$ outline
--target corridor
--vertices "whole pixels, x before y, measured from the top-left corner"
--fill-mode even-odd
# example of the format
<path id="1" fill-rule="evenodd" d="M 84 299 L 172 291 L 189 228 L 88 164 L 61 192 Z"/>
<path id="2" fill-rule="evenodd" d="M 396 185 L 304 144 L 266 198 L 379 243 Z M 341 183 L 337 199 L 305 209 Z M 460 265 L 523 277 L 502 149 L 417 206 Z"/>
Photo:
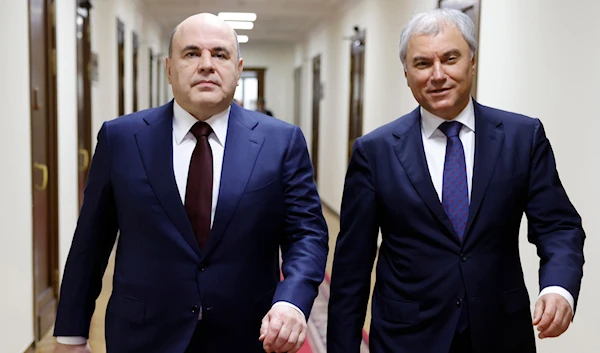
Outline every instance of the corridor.
<path id="1" fill-rule="evenodd" d="M 600 251 L 598 206 L 600 171 L 597 106 L 600 69 L 593 60 L 600 56 L 600 22 L 596 19 L 600 3 L 589 0 L 573 0 L 568 3 L 536 0 L 220 0 L 25 0 L 0 3 L 0 42 L 4 47 L 0 71 L 3 82 L 0 95 L 3 117 L 0 132 L 0 160 L 5 165 L 0 174 L 0 272 L 4 285 L 0 291 L 0 353 L 53 353 L 57 338 L 52 336 L 65 266 L 78 222 L 90 170 L 103 124 L 129 114 L 163 106 L 175 100 L 166 65 L 174 27 L 193 13 L 211 12 L 235 28 L 243 66 L 233 97 L 240 111 L 258 111 L 296 127 L 306 145 L 329 232 L 329 249 L 326 272 L 308 322 L 308 337 L 300 353 L 325 353 L 329 285 L 339 231 L 343 197 L 356 140 L 375 131 L 383 131 L 400 117 L 421 110 L 401 58 L 401 31 L 417 13 L 438 8 L 461 9 L 475 24 L 478 44 L 470 96 L 476 104 L 539 119 L 546 137 L 540 144 L 552 153 L 560 179 L 553 177 L 551 166 L 531 164 L 530 169 L 538 168 L 538 179 L 549 178 L 553 189 L 563 185 L 585 228 L 585 263 L 576 314 L 567 331 L 556 339 L 534 339 L 539 353 L 600 353 L 599 325 L 600 305 L 594 299 L 600 296 Z M 375 206 L 361 208 L 363 213 L 375 208 L 379 217 L 396 217 L 394 222 L 378 225 L 378 251 L 399 251 L 377 258 L 372 270 L 370 287 L 373 292 L 376 270 L 385 272 L 386 266 L 406 266 L 396 276 L 410 276 L 438 263 L 412 245 L 432 243 L 429 239 L 418 239 L 408 226 L 398 232 L 400 221 L 422 222 L 435 198 L 435 180 L 418 169 L 426 165 L 426 149 L 412 150 L 401 128 L 387 135 L 392 146 L 374 153 L 379 157 L 392 156 L 391 161 L 361 161 L 363 166 L 390 173 L 371 177 L 386 181 L 372 188 Z M 496 124 L 498 135 L 491 134 L 484 140 L 510 150 L 501 156 L 497 169 L 506 174 L 495 179 L 486 164 L 482 169 L 501 184 L 482 187 L 481 200 L 492 203 L 491 197 L 512 205 L 535 198 L 539 190 L 509 190 L 518 183 L 532 185 L 538 180 L 519 170 L 530 156 L 507 136 L 523 132 L 506 124 Z M 540 256 L 564 253 L 534 247 L 531 220 L 524 214 L 519 224 L 516 216 L 494 221 L 487 229 L 491 235 L 514 226 L 514 238 L 501 244 L 513 246 L 520 262 L 510 269 L 522 274 L 532 313 L 541 288 Z M 93 353 L 105 353 L 104 316 L 112 288 L 114 253 L 108 266 L 93 316 L 89 340 Z M 371 296 L 363 328 L 361 353 L 368 352 L 371 311 Z M 552 225 L 559 227 L 570 222 L 562 212 L 541 212 L 543 216 L 563 217 Z M 445 137 L 439 130 L 427 136 L 424 126 L 413 135 L 421 139 Z M 491 259 L 504 247 L 486 248 L 480 258 Z M 417 301 L 404 307 L 408 313 L 420 313 Z M 484 283 L 501 282 L 503 276 L 489 274 Z M 471 260 L 457 247 L 457 262 Z M 422 166 L 405 162 L 412 158 L 423 157 Z M 434 284 L 427 288 L 433 292 L 445 287 Z M 471 132 L 485 131 L 479 125 Z M 375 145 L 362 144 L 365 150 Z"/>

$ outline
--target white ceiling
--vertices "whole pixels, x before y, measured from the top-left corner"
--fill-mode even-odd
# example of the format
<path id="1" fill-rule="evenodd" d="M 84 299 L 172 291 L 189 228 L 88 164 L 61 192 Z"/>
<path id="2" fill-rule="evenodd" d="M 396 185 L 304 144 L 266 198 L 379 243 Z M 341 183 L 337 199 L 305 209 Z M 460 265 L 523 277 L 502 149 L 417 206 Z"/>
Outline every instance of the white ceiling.
<path id="1" fill-rule="evenodd" d="M 293 42 L 301 39 L 320 22 L 346 7 L 355 0 L 142 0 L 147 13 L 160 24 L 165 32 L 170 33 L 175 26 L 190 15 L 203 12 L 208 12 L 216 14 L 220 12 L 253 12 L 257 14 L 257 19 L 252 30 L 236 30 L 239 35 L 249 35 L 249 43 L 258 42 Z"/>

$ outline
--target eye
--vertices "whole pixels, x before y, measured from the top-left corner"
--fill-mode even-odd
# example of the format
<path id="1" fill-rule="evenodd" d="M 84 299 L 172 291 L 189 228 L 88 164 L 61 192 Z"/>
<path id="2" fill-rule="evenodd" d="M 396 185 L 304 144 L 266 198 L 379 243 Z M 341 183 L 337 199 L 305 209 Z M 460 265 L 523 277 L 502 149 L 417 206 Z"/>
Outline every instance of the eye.
<path id="1" fill-rule="evenodd" d="M 226 55 L 222 53 L 216 53 L 214 56 L 220 59 L 226 59 Z"/>
<path id="2" fill-rule="evenodd" d="M 194 52 L 188 52 L 187 54 L 186 52 L 186 57 L 194 57 L 198 55 Z"/>

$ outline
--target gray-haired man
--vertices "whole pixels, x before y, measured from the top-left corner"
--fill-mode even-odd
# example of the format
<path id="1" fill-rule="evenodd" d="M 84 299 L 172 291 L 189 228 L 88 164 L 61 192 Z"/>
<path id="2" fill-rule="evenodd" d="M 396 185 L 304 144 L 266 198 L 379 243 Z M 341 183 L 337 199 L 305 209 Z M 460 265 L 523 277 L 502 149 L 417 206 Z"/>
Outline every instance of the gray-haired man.
<path id="1" fill-rule="evenodd" d="M 582 277 L 584 233 L 580 218 L 561 185 L 551 147 L 539 120 L 483 106 L 474 101 L 470 95 L 475 65 L 475 28 L 469 17 L 456 10 L 436 10 L 413 17 L 401 35 L 400 54 L 408 84 L 420 106 L 412 112 L 358 139 L 355 143 L 346 179 L 341 210 L 341 230 L 337 240 L 332 277 L 328 329 L 328 353 L 359 353 L 379 228 L 383 235 L 373 299 L 370 344 L 371 353 L 442 353 L 495 352 L 532 353 L 536 351 L 532 323 L 537 326 L 541 338 L 558 336 L 567 329 L 574 313 Z M 540 291 L 532 320 L 529 299 L 520 262 L 518 235 L 523 213 L 528 217 L 529 240 L 537 246 L 540 259 Z"/>

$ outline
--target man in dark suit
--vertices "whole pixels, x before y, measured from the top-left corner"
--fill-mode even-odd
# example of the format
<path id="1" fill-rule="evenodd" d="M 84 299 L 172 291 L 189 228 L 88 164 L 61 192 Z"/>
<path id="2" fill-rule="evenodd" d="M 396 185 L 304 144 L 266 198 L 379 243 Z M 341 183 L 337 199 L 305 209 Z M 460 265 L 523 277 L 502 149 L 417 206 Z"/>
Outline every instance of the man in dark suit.
<path id="1" fill-rule="evenodd" d="M 420 106 L 410 113 L 358 139 L 355 143 L 346 178 L 341 211 L 341 228 L 336 246 L 332 276 L 327 339 L 328 353 L 358 353 L 370 289 L 371 270 L 376 256 L 379 229 L 382 235 L 372 302 L 372 316 L 369 341 L 371 353 L 403 353 L 492 352 L 531 353 L 536 351 L 533 325 L 537 326 L 541 338 L 558 336 L 567 329 L 575 311 L 582 276 L 584 233 L 579 216 L 569 200 L 559 179 L 552 150 L 540 120 L 483 106 L 472 100 L 470 94 L 475 65 L 475 28 L 469 17 L 456 10 L 436 10 L 416 16 L 406 27 L 401 36 L 401 56 L 408 84 Z M 539 277 L 540 291 L 532 321 L 529 298 L 520 262 L 518 234 L 523 213 L 528 217 L 528 240 L 536 245 L 541 259 Z"/>
<path id="2" fill-rule="evenodd" d="M 306 321 L 324 274 L 328 246 L 327 231 L 304 138 L 298 128 L 262 114 L 245 110 L 231 102 L 243 67 L 235 31 L 215 15 L 201 14 L 186 19 L 174 31 L 166 70 L 175 98 L 169 104 L 104 123 L 100 131 L 79 221 L 65 269 L 55 331 L 59 352 L 88 352 L 86 342 L 95 301 L 101 289 L 101 281 L 118 231 L 113 290 L 106 313 L 106 343 L 108 352 L 147 353 L 297 352 L 306 338 Z M 279 249 L 284 279 L 280 282 Z"/>

